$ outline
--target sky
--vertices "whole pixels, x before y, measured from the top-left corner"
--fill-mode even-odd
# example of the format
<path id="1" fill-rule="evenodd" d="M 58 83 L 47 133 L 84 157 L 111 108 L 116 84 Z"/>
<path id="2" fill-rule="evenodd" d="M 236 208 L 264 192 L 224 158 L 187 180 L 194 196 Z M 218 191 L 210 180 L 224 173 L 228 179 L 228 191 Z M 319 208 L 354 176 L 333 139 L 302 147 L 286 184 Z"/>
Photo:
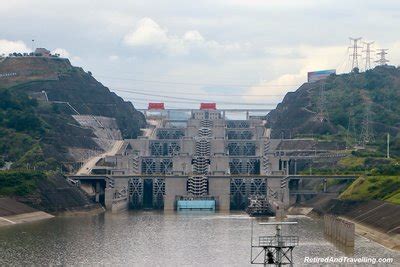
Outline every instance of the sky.
<path id="1" fill-rule="evenodd" d="M 216 102 L 219 108 L 274 108 L 282 99 L 286 92 L 293 91 L 306 81 L 308 71 L 328 69 L 337 69 L 338 73 L 350 71 L 349 53 L 350 37 L 363 37 L 363 41 L 375 41 L 373 49 L 388 48 L 388 58 L 393 65 L 399 65 L 400 59 L 400 1 L 396 0 L 207 0 L 198 1 L 178 0 L 115 1 L 63 0 L 0 0 L 0 54 L 14 52 L 29 52 L 35 47 L 43 47 L 70 59 L 73 65 L 82 67 L 87 71 L 91 71 L 96 79 L 138 108 L 145 108 L 148 102 L 165 102 L 168 108 L 197 108 L 200 102 Z M 360 69 L 364 68 L 364 59 L 360 58 Z"/>

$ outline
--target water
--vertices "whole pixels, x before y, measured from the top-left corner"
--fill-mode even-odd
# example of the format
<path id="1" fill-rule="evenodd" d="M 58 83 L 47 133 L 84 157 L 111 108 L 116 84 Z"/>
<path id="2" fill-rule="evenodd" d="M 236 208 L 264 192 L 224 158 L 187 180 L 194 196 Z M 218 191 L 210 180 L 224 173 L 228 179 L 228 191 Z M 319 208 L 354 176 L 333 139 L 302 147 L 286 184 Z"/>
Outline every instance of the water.
<path id="1" fill-rule="evenodd" d="M 0 265 L 83 265 L 87 264 L 94 265 L 165 266 L 189 265 L 194 266 L 251 266 L 249 262 L 250 254 L 251 219 L 247 215 L 240 213 L 235 214 L 201 213 L 178 213 L 165 214 L 161 212 L 138 212 L 129 211 L 117 214 L 107 213 L 94 216 L 66 217 L 59 217 L 40 222 L 21 225 L 9 226 L 0 228 Z M 294 259 L 297 265 L 302 265 L 305 256 L 313 257 L 342 256 L 346 254 L 324 238 L 322 221 L 300 216 L 289 218 L 300 223 L 295 229 L 284 231 L 298 234 L 300 239 L 300 245 L 294 249 Z M 400 253 L 389 250 L 374 242 L 357 235 L 354 257 L 394 257 L 394 263 L 400 264 Z M 268 234 L 273 234 L 275 230 L 263 227 L 264 231 Z M 260 231 L 259 225 L 255 223 L 255 231 Z"/>

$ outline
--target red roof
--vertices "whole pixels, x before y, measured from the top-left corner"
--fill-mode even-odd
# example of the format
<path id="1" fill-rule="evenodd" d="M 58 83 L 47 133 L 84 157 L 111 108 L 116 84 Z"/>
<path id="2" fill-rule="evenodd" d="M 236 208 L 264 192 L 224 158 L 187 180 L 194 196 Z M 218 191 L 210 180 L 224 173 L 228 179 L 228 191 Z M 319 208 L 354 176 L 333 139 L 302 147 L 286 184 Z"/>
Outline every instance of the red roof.
<path id="1" fill-rule="evenodd" d="M 216 107 L 216 103 L 201 103 L 200 108 L 202 110 L 208 109 L 210 110 L 214 110 L 218 109 Z"/>
<path id="2" fill-rule="evenodd" d="M 165 109 L 164 103 L 149 103 L 148 105 L 148 109 L 163 110 Z"/>

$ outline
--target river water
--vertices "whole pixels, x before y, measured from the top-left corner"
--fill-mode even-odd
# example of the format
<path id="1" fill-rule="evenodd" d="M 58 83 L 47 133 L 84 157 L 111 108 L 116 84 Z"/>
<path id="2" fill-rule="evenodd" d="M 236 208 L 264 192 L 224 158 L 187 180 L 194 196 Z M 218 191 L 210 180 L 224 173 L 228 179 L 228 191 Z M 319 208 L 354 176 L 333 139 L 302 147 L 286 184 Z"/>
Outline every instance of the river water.
<path id="1" fill-rule="evenodd" d="M 241 213 L 224 214 L 199 212 L 185 213 L 139 212 L 127 211 L 119 214 L 107 213 L 94 216 L 58 217 L 44 221 L 29 224 L 9 226 L 0 228 L 0 265 L 101 265 L 160 266 L 250 266 L 251 219 L 245 214 Z M 400 266 L 400 253 L 389 250 L 374 242 L 357 235 L 354 252 L 345 252 L 324 238 L 322 221 L 302 216 L 289 217 L 290 221 L 298 221 L 298 225 L 285 229 L 283 233 L 299 235 L 299 245 L 294 250 L 294 260 L 297 265 L 304 265 L 304 257 L 338 257 L 346 255 L 350 257 L 389 257 L 394 259 L 394 264 Z M 269 226 L 261 226 L 255 221 L 254 234 L 274 235 L 275 230 Z"/>

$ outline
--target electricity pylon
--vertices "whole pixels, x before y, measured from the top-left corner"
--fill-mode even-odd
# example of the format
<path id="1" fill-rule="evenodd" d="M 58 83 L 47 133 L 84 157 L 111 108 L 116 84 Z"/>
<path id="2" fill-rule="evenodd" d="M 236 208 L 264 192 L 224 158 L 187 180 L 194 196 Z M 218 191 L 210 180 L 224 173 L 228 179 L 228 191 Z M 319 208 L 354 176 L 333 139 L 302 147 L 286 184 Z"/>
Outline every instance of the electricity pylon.
<path id="1" fill-rule="evenodd" d="M 351 38 L 349 38 L 353 44 L 348 48 L 353 50 L 351 55 L 350 53 L 350 55 L 352 62 L 352 70 L 355 68 L 359 68 L 359 63 L 358 59 L 360 56 L 358 50 L 362 48 L 363 47 L 358 46 L 358 42 L 361 41 L 362 37 L 356 38 L 349 37 Z"/>
<path id="2" fill-rule="evenodd" d="M 362 121 L 362 127 L 361 132 L 360 141 L 363 147 L 365 147 L 365 145 L 374 141 L 374 134 L 373 129 L 371 125 L 371 119 L 370 121 L 371 113 L 370 104 L 367 104 L 367 105 L 364 112 L 364 117 Z"/>
<path id="3" fill-rule="evenodd" d="M 371 50 L 371 45 L 375 42 L 374 41 L 370 42 L 363 42 L 364 46 L 365 44 L 366 46 L 365 50 L 362 51 L 365 52 L 365 71 L 371 68 L 371 52 L 373 52 L 373 50 Z"/>
<path id="4" fill-rule="evenodd" d="M 387 52 L 385 52 L 389 50 L 387 49 L 379 49 L 379 52 L 377 54 L 379 57 L 379 59 L 374 62 L 378 63 L 378 65 L 382 66 L 384 65 L 388 65 L 386 64 L 390 61 L 386 59 Z"/>

